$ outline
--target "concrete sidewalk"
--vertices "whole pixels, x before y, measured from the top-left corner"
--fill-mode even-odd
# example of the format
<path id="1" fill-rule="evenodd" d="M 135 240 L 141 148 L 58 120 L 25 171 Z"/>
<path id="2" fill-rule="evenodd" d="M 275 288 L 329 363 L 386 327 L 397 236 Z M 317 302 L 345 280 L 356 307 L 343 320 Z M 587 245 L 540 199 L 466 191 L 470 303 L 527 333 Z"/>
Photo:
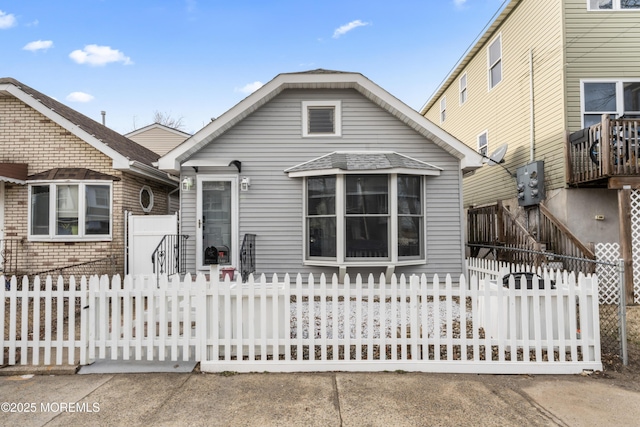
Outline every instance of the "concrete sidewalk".
<path id="1" fill-rule="evenodd" d="M 330 426 L 477 425 L 551 425 L 572 426 L 637 425 L 640 415 L 640 391 L 611 379 L 580 376 L 514 376 L 394 373 L 240 374 L 236 375 L 156 373 L 152 374 L 135 374 L 12 376 L 0 377 L 0 425 L 42 426 L 99 425 L 246 425 L 257 426 L 280 425 Z M 7 412 L 7 408 L 16 410 L 21 413 Z"/>

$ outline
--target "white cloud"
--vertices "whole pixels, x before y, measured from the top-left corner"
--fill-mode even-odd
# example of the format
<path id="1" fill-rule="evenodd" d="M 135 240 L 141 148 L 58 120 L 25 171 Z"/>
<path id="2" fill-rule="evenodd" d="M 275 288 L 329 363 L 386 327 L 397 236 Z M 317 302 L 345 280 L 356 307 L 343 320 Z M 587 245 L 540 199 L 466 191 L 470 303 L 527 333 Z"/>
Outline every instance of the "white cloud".
<path id="1" fill-rule="evenodd" d="M 337 38 L 358 27 L 371 25 L 369 24 L 371 23 L 363 22 L 360 20 L 354 20 L 338 28 L 334 31 L 333 38 Z"/>
<path id="2" fill-rule="evenodd" d="M 108 46 L 100 46 L 93 44 L 87 45 L 81 50 L 76 50 L 70 53 L 69 57 L 79 64 L 86 64 L 94 66 L 103 66 L 112 62 L 121 62 L 126 65 L 129 65 L 133 63 L 130 58 L 126 56 L 121 52 Z"/>
<path id="3" fill-rule="evenodd" d="M 66 98 L 66 100 L 73 102 L 82 102 L 84 103 L 92 101 L 95 97 L 91 95 L 83 92 L 71 92 Z"/>
<path id="4" fill-rule="evenodd" d="M 52 47 L 53 47 L 53 42 L 50 40 L 42 41 L 44 40 L 38 40 L 29 43 L 23 47 L 23 50 L 33 51 L 34 52 L 40 50 L 46 50 Z"/>
<path id="5" fill-rule="evenodd" d="M 241 88 L 236 88 L 236 91 L 239 92 L 246 94 L 250 94 L 261 88 L 264 84 L 263 83 L 259 81 L 254 81 L 256 82 L 250 83 Z"/>
<path id="6" fill-rule="evenodd" d="M 453 2 L 456 8 L 460 9 L 464 7 L 466 4 L 467 0 L 453 0 Z"/>
<path id="7" fill-rule="evenodd" d="M 0 9 L 0 29 L 7 29 L 12 27 L 16 25 L 16 19 L 14 15 L 12 14 L 8 14 Z"/>

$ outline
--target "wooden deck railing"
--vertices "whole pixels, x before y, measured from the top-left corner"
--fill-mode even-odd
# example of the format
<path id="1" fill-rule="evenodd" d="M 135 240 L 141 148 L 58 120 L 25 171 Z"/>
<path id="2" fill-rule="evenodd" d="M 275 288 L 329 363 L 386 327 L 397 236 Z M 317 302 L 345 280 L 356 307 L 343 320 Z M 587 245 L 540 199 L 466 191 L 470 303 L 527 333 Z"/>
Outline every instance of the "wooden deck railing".
<path id="1" fill-rule="evenodd" d="M 587 273 L 591 273 L 595 272 L 595 263 L 587 260 L 596 260 L 594 252 L 586 246 L 542 204 L 540 204 L 540 219 L 539 240 L 546 245 L 546 251 L 565 256 L 562 260 L 565 269 L 571 271 Z"/>
<path id="2" fill-rule="evenodd" d="M 516 263 L 526 263 L 538 266 L 542 261 L 541 256 L 530 251 L 540 251 L 541 246 L 517 220 L 513 214 L 500 202 L 498 203 L 468 210 L 468 244 L 473 249 L 477 249 L 482 246 L 491 247 L 504 247 L 506 250 L 494 249 L 498 260 Z M 520 249 L 521 251 L 512 249 Z"/>
<path id="3" fill-rule="evenodd" d="M 601 122 L 580 131 L 572 133 L 568 136 L 565 144 L 566 150 L 566 158 L 567 182 L 572 185 L 587 184 L 605 180 L 609 178 L 621 176 L 640 176 L 640 119 L 611 119 L 609 115 L 604 114 Z"/>

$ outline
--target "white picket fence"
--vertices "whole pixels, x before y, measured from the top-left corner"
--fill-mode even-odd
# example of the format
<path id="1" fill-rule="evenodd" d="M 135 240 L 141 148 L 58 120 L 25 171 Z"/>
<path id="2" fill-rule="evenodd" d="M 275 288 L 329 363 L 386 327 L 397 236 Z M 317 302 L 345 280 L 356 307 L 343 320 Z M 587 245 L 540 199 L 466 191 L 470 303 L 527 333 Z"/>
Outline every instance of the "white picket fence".
<path id="1" fill-rule="evenodd" d="M 373 371 L 396 370 L 435 372 L 498 373 L 577 373 L 587 369 L 601 370 L 596 277 L 556 275 L 556 289 L 529 290 L 498 286 L 490 280 L 479 281 L 474 274 L 468 282 L 463 275 L 454 283 L 449 275 L 443 281 L 436 275 L 429 282 L 425 276 L 393 276 L 387 284 L 384 276 L 348 279 L 339 284 L 337 276 L 253 278 L 246 283 L 207 281 L 204 276 L 154 280 L 140 277 L 82 279 L 79 284 L 72 280 L 66 285 L 59 278 L 55 291 L 49 278 L 42 292 L 38 283 L 12 281 L 9 290 L 0 289 L 0 303 L 5 314 L 0 325 L 7 332 L 0 337 L 0 364 L 36 364 L 89 363 L 95 359 L 154 360 L 198 360 L 203 371 L 281 371 Z M 51 358 L 51 350 L 55 351 L 55 363 Z M 53 334 L 50 324 L 57 325 Z M 44 318 L 39 310 L 44 305 Z"/>

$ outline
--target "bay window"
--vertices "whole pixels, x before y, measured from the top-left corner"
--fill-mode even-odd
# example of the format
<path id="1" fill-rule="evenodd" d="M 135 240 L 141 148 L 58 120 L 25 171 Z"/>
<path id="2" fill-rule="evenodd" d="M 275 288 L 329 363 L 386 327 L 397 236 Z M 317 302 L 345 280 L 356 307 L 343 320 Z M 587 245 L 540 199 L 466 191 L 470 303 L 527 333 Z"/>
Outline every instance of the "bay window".
<path id="1" fill-rule="evenodd" d="M 102 240 L 111 238 L 112 218 L 112 189 L 111 184 L 78 182 L 74 183 L 34 183 L 29 186 L 30 207 L 29 212 L 29 240 L 69 241 L 82 240 Z"/>
<path id="2" fill-rule="evenodd" d="M 305 222 L 307 238 L 306 260 L 330 264 L 359 265 L 380 262 L 385 264 L 425 262 L 424 236 L 423 176 L 400 174 L 366 174 L 354 173 L 306 177 L 306 215 Z"/>

